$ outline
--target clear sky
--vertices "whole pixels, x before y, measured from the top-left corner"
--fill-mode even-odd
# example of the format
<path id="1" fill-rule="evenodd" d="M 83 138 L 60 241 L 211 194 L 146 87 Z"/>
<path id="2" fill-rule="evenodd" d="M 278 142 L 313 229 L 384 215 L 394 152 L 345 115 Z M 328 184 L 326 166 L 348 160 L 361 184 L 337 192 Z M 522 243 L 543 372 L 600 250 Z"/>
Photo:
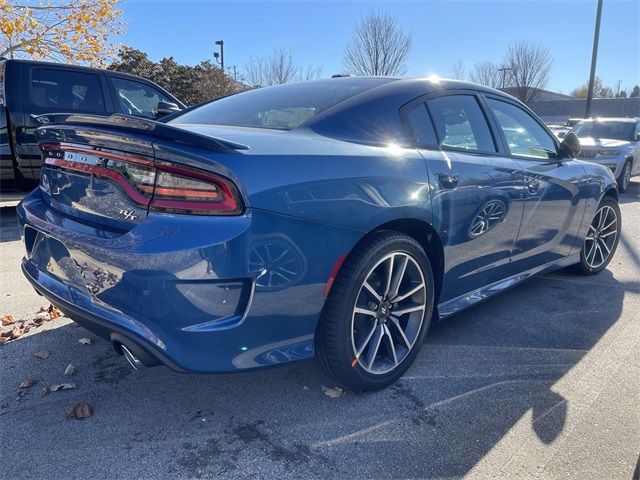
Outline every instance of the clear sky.
<path id="1" fill-rule="evenodd" d="M 127 0 L 123 7 L 127 30 L 119 42 L 147 52 L 153 61 L 171 55 L 180 63 L 195 64 L 205 59 L 211 59 L 215 40 L 223 39 L 225 43 L 225 65 L 236 65 L 240 72 L 253 56 L 266 56 L 275 48 L 291 48 L 296 64 L 322 66 L 323 77 L 343 71 L 343 52 L 354 25 L 361 16 L 372 9 L 384 10 L 396 17 L 400 25 L 412 34 L 413 45 L 408 64 L 407 76 L 424 76 L 433 73 L 447 77 L 455 60 L 461 59 L 467 68 L 480 61 L 500 61 L 509 42 L 517 40 L 540 42 L 550 48 L 554 61 L 548 88 L 566 93 L 588 80 L 597 0 L 497 0 L 349 1 L 335 2 L 312 0 L 285 1 Z M 615 90 L 620 79 L 622 88 L 628 91 L 636 84 L 640 84 L 640 0 L 604 0 L 597 74 Z"/>

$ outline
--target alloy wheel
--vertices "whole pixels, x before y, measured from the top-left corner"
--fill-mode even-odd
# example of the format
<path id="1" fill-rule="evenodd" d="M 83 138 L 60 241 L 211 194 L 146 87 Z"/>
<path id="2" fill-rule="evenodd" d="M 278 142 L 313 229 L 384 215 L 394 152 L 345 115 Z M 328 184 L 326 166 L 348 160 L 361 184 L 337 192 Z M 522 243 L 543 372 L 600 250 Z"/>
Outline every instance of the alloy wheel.
<path id="1" fill-rule="evenodd" d="M 391 252 L 379 260 L 369 272 L 359 290 L 353 310 L 351 326 L 351 341 L 354 355 L 352 363 L 353 368 L 358 364 L 368 373 L 380 375 L 390 372 L 400 365 L 414 347 L 422 326 L 427 306 L 427 289 L 424 275 L 418 263 L 410 254 L 403 252 Z"/>
<path id="2" fill-rule="evenodd" d="M 596 269 L 605 263 L 611 255 L 615 245 L 618 233 L 618 218 L 614 209 L 608 205 L 604 205 L 597 211 L 589 228 L 585 242 L 585 262 L 591 269 Z"/>

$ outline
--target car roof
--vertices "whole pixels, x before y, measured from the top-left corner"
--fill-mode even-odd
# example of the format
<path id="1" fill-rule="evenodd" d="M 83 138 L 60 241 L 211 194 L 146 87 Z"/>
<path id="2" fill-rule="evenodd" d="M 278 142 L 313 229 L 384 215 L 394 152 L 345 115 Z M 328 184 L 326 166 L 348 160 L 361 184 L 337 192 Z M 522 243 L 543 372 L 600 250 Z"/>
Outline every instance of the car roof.
<path id="1" fill-rule="evenodd" d="M 351 76 L 347 77 L 338 77 L 327 79 L 315 80 L 306 83 L 325 83 L 338 82 L 348 84 L 366 85 L 371 87 L 369 93 L 379 92 L 381 96 L 390 94 L 408 97 L 406 99 L 411 99 L 434 92 L 453 89 L 460 90 L 474 90 L 497 95 L 514 100 L 514 97 L 503 92 L 495 89 L 474 83 L 434 76 L 409 78 L 372 76 Z"/>
<path id="2" fill-rule="evenodd" d="M 115 75 L 119 76 L 128 77 L 139 81 L 141 79 L 148 82 L 153 83 L 153 82 L 143 77 L 138 76 L 114 70 L 110 70 L 78 65 L 55 62 L 51 62 L 35 60 L 17 59 L 2 59 L 7 63 L 17 63 L 41 66 L 44 67 L 61 67 L 77 69 L 83 71 L 95 73 L 102 73 L 107 72 L 111 75 Z"/>

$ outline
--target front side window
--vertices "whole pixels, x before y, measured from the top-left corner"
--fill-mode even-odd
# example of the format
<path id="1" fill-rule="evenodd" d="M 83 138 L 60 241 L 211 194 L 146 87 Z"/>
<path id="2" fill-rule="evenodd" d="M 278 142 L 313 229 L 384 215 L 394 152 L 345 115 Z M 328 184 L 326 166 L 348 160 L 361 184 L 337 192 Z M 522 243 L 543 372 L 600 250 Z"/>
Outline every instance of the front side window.
<path id="1" fill-rule="evenodd" d="M 440 147 L 485 152 L 497 152 L 487 121 L 475 97 L 471 95 L 450 95 L 432 99 L 427 102 L 440 142 Z"/>
<path id="2" fill-rule="evenodd" d="M 158 118 L 158 106 L 159 102 L 174 102 L 158 90 L 145 84 L 139 82 L 118 78 L 112 78 L 110 79 L 115 90 L 121 113 L 152 119 Z"/>
<path id="3" fill-rule="evenodd" d="M 42 68 L 37 68 L 32 70 L 31 80 L 29 88 L 30 104 L 43 109 L 49 109 L 54 112 L 71 112 L 106 113 L 104 98 L 99 76 L 94 74 L 74 71 Z"/>
<path id="4" fill-rule="evenodd" d="M 556 146 L 554 140 L 530 114 L 513 104 L 489 98 L 487 102 L 493 112 L 502 131 L 507 141 L 510 153 L 515 156 L 540 159 L 548 159 L 556 156 Z"/>

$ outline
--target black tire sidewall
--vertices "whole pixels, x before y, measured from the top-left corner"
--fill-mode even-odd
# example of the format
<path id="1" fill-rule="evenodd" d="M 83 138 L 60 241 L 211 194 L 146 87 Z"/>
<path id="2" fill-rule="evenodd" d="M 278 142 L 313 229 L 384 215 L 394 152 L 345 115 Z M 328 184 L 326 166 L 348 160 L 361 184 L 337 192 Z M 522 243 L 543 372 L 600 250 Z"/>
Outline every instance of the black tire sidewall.
<path id="1" fill-rule="evenodd" d="M 624 164 L 617 182 L 618 184 L 618 188 L 620 193 L 625 193 L 628 188 L 629 184 L 625 187 L 624 182 L 625 184 L 625 174 L 628 168 L 630 172 L 631 166 L 631 162 L 630 160 L 626 160 Z"/>
<path id="2" fill-rule="evenodd" d="M 410 367 L 418 353 L 428 330 L 433 311 L 434 297 L 434 283 L 432 270 L 429 260 L 421 246 L 410 237 L 398 234 L 379 241 L 363 259 L 358 259 L 357 263 L 343 270 L 350 278 L 342 278 L 340 284 L 347 286 L 346 291 L 342 292 L 339 308 L 339 315 L 343 320 L 340 325 L 339 344 L 337 350 L 339 359 L 332 359 L 342 365 L 340 379 L 351 386 L 361 390 L 373 390 L 383 388 L 394 382 Z M 352 344 L 351 320 L 355 303 L 365 279 L 375 264 L 383 257 L 392 252 L 408 254 L 417 262 L 421 269 L 424 277 L 427 290 L 427 306 L 422 326 L 415 343 L 411 351 L 394 370 L 385 374 L 375 375 L 367 372 L 358 364 L 351 366 L 354 356 Z M 330 294 L 328 301 L 333 301 Z"/>

